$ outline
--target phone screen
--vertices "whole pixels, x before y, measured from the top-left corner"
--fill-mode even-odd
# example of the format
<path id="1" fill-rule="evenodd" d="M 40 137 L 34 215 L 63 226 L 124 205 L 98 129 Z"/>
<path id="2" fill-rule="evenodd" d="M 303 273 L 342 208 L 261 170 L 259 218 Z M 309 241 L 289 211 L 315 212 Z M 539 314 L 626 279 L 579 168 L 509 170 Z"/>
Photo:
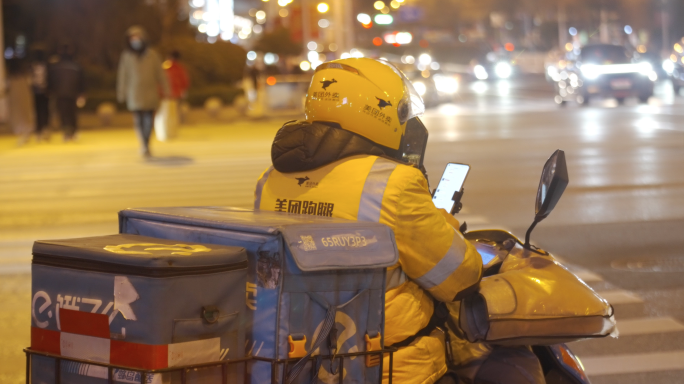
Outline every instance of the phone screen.
<path id="1" fill-rule="evenodd" d="M 470 166 L 465 164 L 453 163 L 448 163 L 435 192 L 433 196 L 433 202 L 437 208 L 442 208 L 449 212 L 453 209 L 454 202 L 452 199 L 455 192 L 457 192 L 461 190 L 469 170 Z"/>

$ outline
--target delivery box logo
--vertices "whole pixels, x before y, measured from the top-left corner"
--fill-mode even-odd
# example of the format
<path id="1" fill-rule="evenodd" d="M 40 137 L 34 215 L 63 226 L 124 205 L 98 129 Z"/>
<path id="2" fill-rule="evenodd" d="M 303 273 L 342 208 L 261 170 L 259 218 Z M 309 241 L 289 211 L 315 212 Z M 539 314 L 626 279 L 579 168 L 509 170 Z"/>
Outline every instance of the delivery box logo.
<path id="1" fill-rule="evenodd" d="M 150 251 L 171 251 L 171 255 L 176 255 L 189 256 L 195 253 L 205 252 L 209 252 L 212 250 L 203 245 L 174 244 L 172 245 L 167 244 L 145 243 L 139 243 L 135 244 L 131 244 L 109 245 L 104 247 L 105 250 L 111 252 L 119 254 L 144 255 L 150 255 L 154 253 Z"/>

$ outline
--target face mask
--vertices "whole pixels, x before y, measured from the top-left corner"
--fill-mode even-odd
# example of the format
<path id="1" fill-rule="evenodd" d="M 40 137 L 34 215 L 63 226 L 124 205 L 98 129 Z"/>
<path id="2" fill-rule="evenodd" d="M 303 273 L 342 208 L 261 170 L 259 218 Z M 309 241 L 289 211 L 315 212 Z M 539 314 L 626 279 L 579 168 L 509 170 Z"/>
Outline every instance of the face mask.
<path id="1" fill-rule="evenodd" d="M 138 39 L 132 39 L 131 38 L 130 43 L 131 48 L 137 51 L 142 49 L 143 48 L 143 44 L 142 40 Z"/>

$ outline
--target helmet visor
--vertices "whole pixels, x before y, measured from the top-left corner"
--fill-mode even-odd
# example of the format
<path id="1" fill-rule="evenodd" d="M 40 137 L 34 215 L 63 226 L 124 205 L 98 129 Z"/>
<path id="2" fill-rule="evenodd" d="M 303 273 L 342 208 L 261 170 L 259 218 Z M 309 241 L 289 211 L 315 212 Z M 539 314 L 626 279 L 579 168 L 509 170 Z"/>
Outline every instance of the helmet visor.
<path id="1" fill-rule="evenodd" d="M 425 111 L 425 106 L 421 97 L 415 89 L 410 81 L 397 67 L 385 60 L 378 60 L 379 62 L 388 66 L 402 79 L 404 90 L 404 95 L 398 106 L 398 114 L 400 123 L 403 124 L 411 119 L 422 115 Z"/>

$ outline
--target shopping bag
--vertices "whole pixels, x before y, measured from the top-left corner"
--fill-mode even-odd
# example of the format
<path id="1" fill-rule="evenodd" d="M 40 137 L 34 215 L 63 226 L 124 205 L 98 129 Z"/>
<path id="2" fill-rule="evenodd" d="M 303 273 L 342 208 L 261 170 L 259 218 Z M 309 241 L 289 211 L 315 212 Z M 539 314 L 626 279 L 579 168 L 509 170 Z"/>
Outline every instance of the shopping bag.
<path id="1" fill-rule="evenodd" d="M 154 127 L 156 136 L 159 141 L 166 141 L 175 138 L 177 134 L 178 123 L 178 101 L 171 99 L 163 99 L 155 116 Z"/>

